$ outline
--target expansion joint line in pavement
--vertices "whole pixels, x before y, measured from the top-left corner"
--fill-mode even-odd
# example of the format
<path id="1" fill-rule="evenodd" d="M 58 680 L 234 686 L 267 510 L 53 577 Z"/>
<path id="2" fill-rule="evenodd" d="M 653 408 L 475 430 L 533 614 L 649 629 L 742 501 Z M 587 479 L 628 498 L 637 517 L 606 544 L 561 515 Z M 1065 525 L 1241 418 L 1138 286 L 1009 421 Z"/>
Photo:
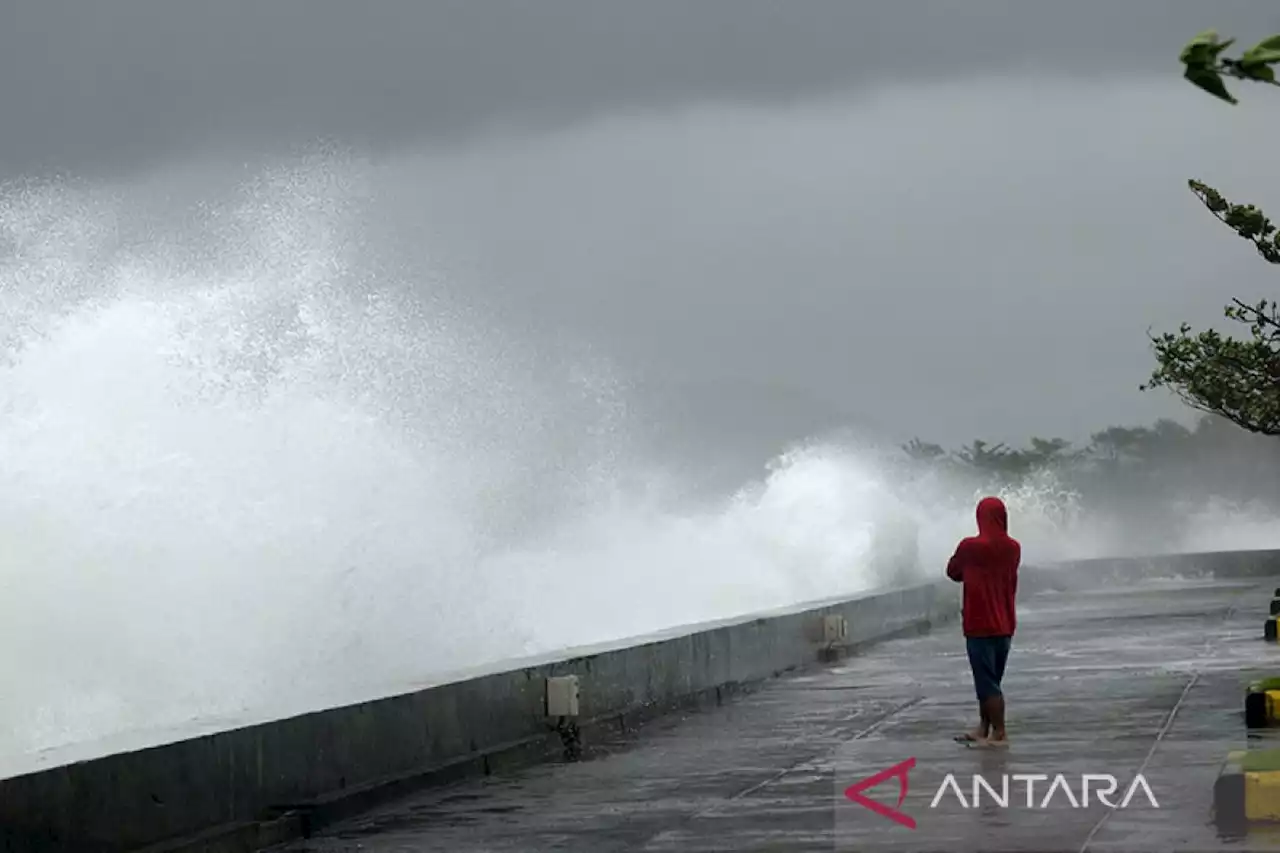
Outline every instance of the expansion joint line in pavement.
<path id="1" fill-rule="evenodd" d="M 1188 696 L 1200 678 L 1200 671 L 1195 669 L 1173 706 L 1164 719 L 1152 744 L 1137 771 L 1137 775 L 1142 775 L 1169 731 Z M 1093 840 L 1116 810 L 1116 805 L 1109 805 L 1108 809 L 1095 824 L 1085 839 L 1079 853 L 1086 853 Z M 1252 586 L 1247 592 L 1243 592 L 1229 603 L 1218 617 L 1224 622 L 1230 619 L 1237 609 L 1236 603 L 1242 595 L 1254 592 Z M 1203 659 L 1210 655 L 1217 638 L 1210 632 L 1197 658 Z"/>
<path id="2" fill-rule="evenodd" d="M 916 697 L 893 708 L 877 717 L 875 721 L 857 732 L 849 738 L 850 742 L 862 739 L 872 734 L 897 715 L 924 702 L 924 697 Z M 794 772 L 809 768 L 814 762 L 816 758 L 811 756 L 774 774 L 770 777 L 747 788 L 729 797 L 728 801 L 735 801 L 758 791 Z M 840 723 L 847 723 L 857 718 L 856 714 L 840 719 Z"/>
<path id="3" fill-rule="evenodd" d="M 881 714 L 869 724 L 853 734 L 846 743 L 866 738 L 887 724 L 891 719 L 908 710 L 926 702 L 926 698 L 918 696 L 896 706 Z M 733 802 L 748 796 L 760 790 L 792 773 L 809 768 L 814 764 L 818 756 L 811 755 L 806 758 L 775 773 L 769 777 L 744 789 L 726 798 L 726 802 Z M 703 809 L 689 816 L 686 820 L 694 820 L 710 814 L 717 806 L 713 806 Z M 852 714 L 839 719 L 838 724 L 844 724 L 856 720 L 859 714 Z"/>
<path id="4" fill-rule="evenodd" d="M 1142 775 L 1145 771 L 1167 733 L 1171 728 L 1176 717 L 1190 692 L 1199 679 L 1200 674 L 1196 671 L 1191 676 L 1171 710 L 1167 714 L 1153 742 L 1138 769 L 1137 775 Z M 1085 839 L 1079 853 L 1085 853 L 1096 836 L 1118 807 L 1109 804 L 1107 810 L 1095 824 Z"/>

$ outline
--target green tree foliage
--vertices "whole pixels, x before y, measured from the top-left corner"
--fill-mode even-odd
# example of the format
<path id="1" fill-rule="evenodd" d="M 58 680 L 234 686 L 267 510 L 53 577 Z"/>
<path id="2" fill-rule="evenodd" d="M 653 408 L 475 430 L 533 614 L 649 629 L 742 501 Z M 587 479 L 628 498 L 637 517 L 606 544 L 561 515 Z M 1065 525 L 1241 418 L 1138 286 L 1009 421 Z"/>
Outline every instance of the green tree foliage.
<path id="1" fill-rule="evenodd" d="M 959 449 L 955 454 L 957 459 L 975 469 L 992 471 L 996 472 L 1013 470 L 1020 467 L 1020 454 L 1006 447 L 1003 443 L 991 445 L 981 440 L 975 440 L 971 445 Z"/>
<path id="2" fill-rule="evenodd" d="M 1003 443 L 992 444 L 983 440 L 976 440 L 965 446 L 949 452 L 939 445 L 914 439 L 902 448 L 909 457 L 918 462 L 941 464 L 956 470 L 1002 481 L 1012 481 L 1038 470 L 1077 460 L 1081 453 L 1072 450 L 1069 442 L 1056 438 L 1052 439 L 1032 438 L 1030 446 L 1025 448 L 1012 448 Z"/>
<path id="3" fill-rule="evenodd" d="M 912 439 L 912 441 L 902 447 L 904 451 L 910 459 L 923 462 L 935 461 L 945 457 L 948 453 L 941 445 L 922 442 L 918 439 Z"/>
<path id="4" fill-rule="evenodd" d="M 1251 432 L 1280 437 L 1280 302 L 1264 300 L 1251 304 L 1236 298 L 1224 310 L 1226 318 L 1247 328 L 1248 337 L 1235 338 L 1215 330 L 1195 331 L 1185 322 L 1177 332 L 1150 336 L 1158 366 L 1141 389 L 1167 388 L 1192 408 L 1220 416 Z M 1274 66 L 1280 63 L 1280 35 L 1271 36 L 1234 58 L 1224 55 L 1234 39 L 1221 40 L 1213 30 L 1199 34 L 1184 47 L 1180 58 L 1186 69 L 1185 77 L 1198 87 L 1233 105 L 1237 101 L 1224 85 L 1226 77 L 1278 85 Z M 1217 190 L 1201 181 L 1191 180 L 1190 189 L 1214 217 L 1250 243 L 1265 261 L 1280 265 L 1280 232 L 1258 206 L 1230 202 Z"/>
<path id="5" fill-rule="evenodd" d="M 1274 67 L 1280 60 L 1280 35 L 1270 36 L 1236 58 L 1223 56 L 1225 51 L 1235 43 L 1234 39 L 1221 40 L 1215 30 L 1207 30 L 1194 37 L 1182 50 L 1180 60 L 1185 67 L 1185 78 L 1198 87 L 1231 104 L 1238 103 L 1226 87 L 1224 77 L 1278 85 Z"/>

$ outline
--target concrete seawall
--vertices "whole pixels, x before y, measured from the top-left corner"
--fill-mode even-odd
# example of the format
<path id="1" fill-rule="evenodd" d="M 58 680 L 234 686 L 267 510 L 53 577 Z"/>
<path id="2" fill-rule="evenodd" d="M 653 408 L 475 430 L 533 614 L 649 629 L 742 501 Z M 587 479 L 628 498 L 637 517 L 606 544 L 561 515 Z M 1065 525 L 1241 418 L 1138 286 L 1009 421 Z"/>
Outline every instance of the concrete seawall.
<path id="1" fill-rule="evenodd" d="M 557 759 L 581 737 L 589 743 L 593 727 L 624 725 L 683 705 L 719 701 L 743 687 L 813 663 L 834 647 L 849 649 L 938 624 L 959 614 L 958 587 L 945 581 L 840 601 L 828 601 L 569 652 L 558 660 L 518 661 L 502 671 L 405 694 L 88 760 L 0 780 L 0 849 L 89 853 L 152 849 L 248 850 L 296 836 L 415 787 L 539 760 Z M 580 691 L 577 717 L 550 719 L 547 713 L 547 678 L 576 675 Z"/>
<path id="2" fill-rule="evenodd" d="M 1222 580 L 1261 578 L 1280 574 L 1280 549 L 1181 554 L 1121 558 L 1100 558 L 1024 568 L 1020 588 L 1029 593 L 1052 590 L 1067 591 L 1115 583 L 1157 578 L 1184 579 L 1214 578 Z"/>

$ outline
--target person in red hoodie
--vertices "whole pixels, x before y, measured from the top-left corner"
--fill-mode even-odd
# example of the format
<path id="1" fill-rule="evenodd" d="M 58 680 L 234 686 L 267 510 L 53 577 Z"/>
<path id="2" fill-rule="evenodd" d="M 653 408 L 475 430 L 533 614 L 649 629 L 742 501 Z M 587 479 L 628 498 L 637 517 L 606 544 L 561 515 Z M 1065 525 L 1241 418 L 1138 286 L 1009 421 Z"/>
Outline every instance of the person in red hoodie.
<path id="1" fill-rule="evenodd" d="M 962 623 L 980 711 L 980 726 L 973 731 L 958 737 L 958 741 L 988 745 L 1001 745 L 1007 742 L 1004 699 L 1001 684 L 1016 627 L 1015 603 L 1021 554 L 1021 543 L 1009 536 L 1007 508 L 999 498 L 985 497 L 977 505 L 978 536 L 962 539 L 947 565 L 947 577 L 963 585 Z"/>

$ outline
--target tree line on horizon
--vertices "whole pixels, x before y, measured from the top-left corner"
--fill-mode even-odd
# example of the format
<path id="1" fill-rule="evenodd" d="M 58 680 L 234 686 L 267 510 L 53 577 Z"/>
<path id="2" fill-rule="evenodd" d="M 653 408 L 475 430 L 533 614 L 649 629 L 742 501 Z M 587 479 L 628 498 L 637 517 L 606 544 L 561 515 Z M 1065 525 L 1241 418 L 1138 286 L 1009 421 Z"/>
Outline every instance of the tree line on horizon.
<path id="1" fill-rule="evenodd" d="M 1031 437 L 1022 447 L 979 439 L 952 449 L 916 438 L 901 447 L 908 459 L 927 468 L 944 471 L 986 486 L 1014 485 L 1039 472 L 1051 471 L 1061 484 L 1091 496 L 1106 495 L 1118 498 L 1142 496 L 1165 499 L 1161 492 L 1193 487 L 1228 499 L 1261 500 L 1280 505 L 1280 443 L 1267 436 L 1239 429 L 1228 419 L 1204 414 L 1190 427 L 1166 418 L 1145 426 L 1111 426 L 1093 433 L 1087 442 L 1077 444 L 1061 438 Z"/>
<path id="2" fill-rule="evenodd" d="M 950 464 L 984 474 L 1022 476 L 1047 468 L 1055 468 L 1091 461 L 1121 464 L 1165 462 L 1191 452 L 1197 455 L 1211 449 L 1221 450 L 1224 443 L 1231 443 L 1231 436 L 1223 432 L 1221 420 L 1204 415 L 1192 429 L 1170 419 L 1160 419 L 1150 426 L 1112 426 L 1091 434 L 1088 443 L 1077 444 L 1062 438 L 1031 437 L 1024 447 L 1011 446 L 1007 443 L 976 439 L 965 445 L 953 448 L 915 438 L 901 447 L 909 458 L 919 462 Z"/>

